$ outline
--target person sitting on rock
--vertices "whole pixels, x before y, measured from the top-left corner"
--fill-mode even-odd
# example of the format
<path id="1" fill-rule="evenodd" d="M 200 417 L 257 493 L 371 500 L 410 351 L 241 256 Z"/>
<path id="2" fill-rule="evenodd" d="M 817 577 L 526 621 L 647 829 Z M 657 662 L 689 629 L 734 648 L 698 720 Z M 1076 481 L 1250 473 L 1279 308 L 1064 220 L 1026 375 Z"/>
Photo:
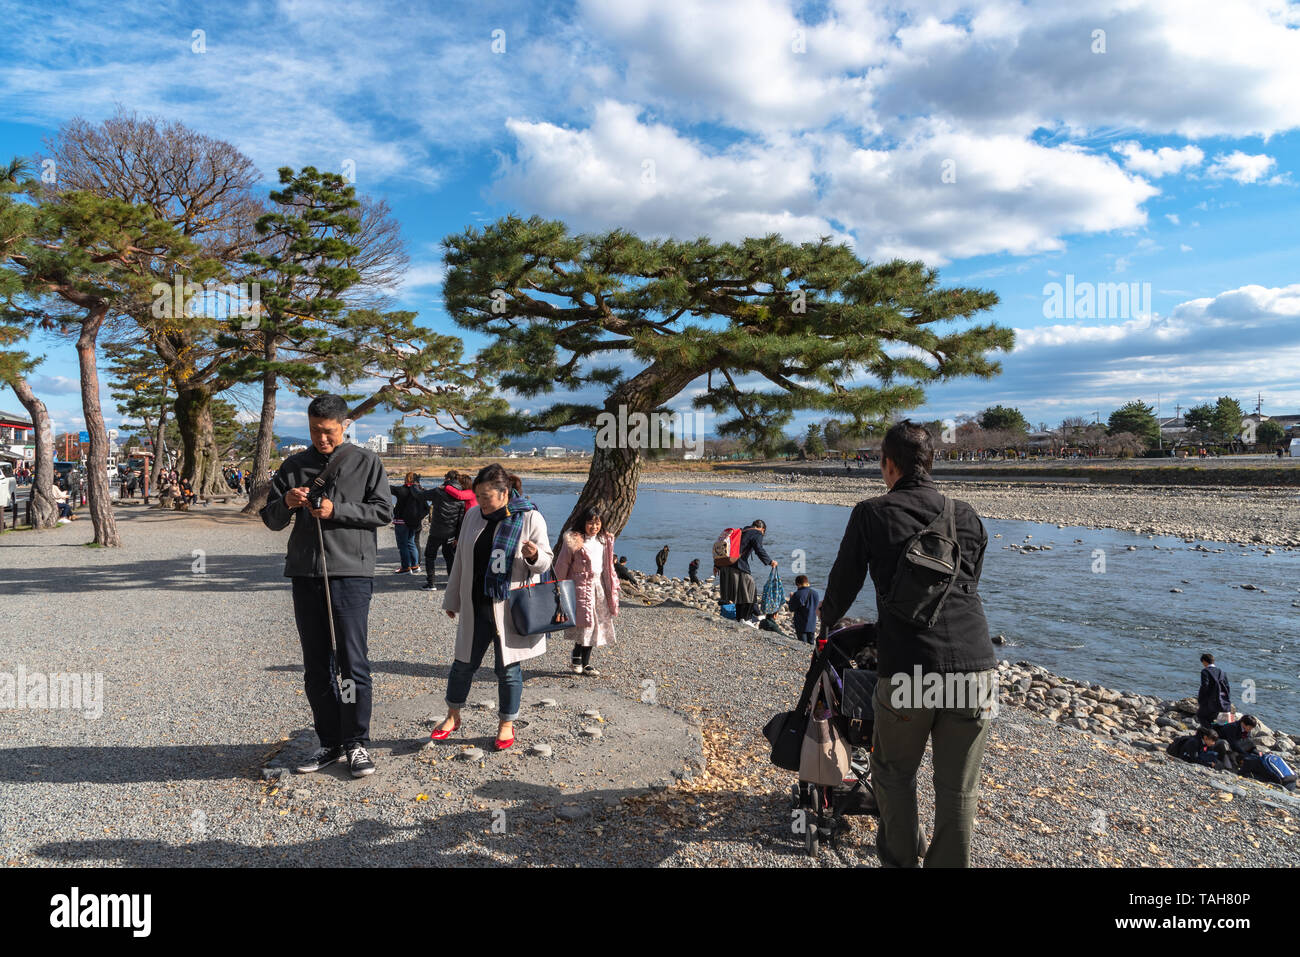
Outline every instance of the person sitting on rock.
<path id="1" fill-rule="evenodd" d="M 614 569 L 616 574 L 621 580 L 629 582 L 635 582 L 627 563 L 627 556 L 619 556 Z"/>
<path id="2" fill-rule="evenodd" d="M 1175 740 L 1169 752 L 1185 761 L 1213 768 L 1219 766 L 1221 756 L 1216 746 L 1218 734 L 1212 727 L 1200 726 L 1195 734 L 1181 737 Z"/>
<path id="3" fill-rule="evenodd" d="M 766 614 L 759 622 L 758 626 L 760 630 L 769 631 L 784 637 L 788 637 L 782 629 L 778 625 L 773 614 Z"/>
<path id="4" fill-rule="evenodd" d="M 698 584 L 702 582 L 701 581 L 698 576 L 698 572 L 700 565 L 700 560 L 697 557 L 690 562 L 688 569 L 689 580 L 693 583 Z"/>
<path id="5" fill-rule="evenodd" d="M 1258 726 L 1257 720 L 1251 714 L 1243 714 L 1237 721 L 1213 725 L 1221 744 L 1226 744 L 1228 750 L 1235 756 L 1245 756 L 1255 752 L 1255 747 L 1250 738 Z"/>

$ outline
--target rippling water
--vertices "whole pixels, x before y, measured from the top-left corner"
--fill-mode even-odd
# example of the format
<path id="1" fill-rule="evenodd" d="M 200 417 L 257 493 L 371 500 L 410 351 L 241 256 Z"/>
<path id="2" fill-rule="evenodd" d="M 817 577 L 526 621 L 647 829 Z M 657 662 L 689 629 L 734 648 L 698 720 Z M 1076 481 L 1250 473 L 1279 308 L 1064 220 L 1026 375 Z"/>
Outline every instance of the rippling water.
<path id="1" fill-rule="evenodd" d="M 1173 698 L 1196 694 L 1202 652 L 1211 651 L 1230 677 L 1237 709 L 1255 711 L 1266 723 L 1300 734 L 1300 606 L 1300 550 L 1265 555 L 1263 548 L 1203 543 L 1221 553 L 1198 553 L 1178 538 L 1013 521 L 985 520 L 990 537 L 981 586 L 991 631 L 1004 634 L 1011 644 L 997 648 L 999 658 L 1026 659 L 1061 674 L 1118 689 Z M 667 574 L 684 578 L 690 558 L 699 558 L 707 578 L 711 545 L 721 528 L 763 518 L 767 524 L 766 548 L 778 560 L 787 589 L 793 587 L 792 552 L 802 548 L 812 584 L 822 593 L 850 512 L 846 507 L 793 502 L 735 499 L 669 491 L 673 486 L 642 486 L 632 517 L 616 548 L 636 569 L 654 571 L 654 554 L 666 543 L 671 551 Z M 529 480 L 524 487 L 544 513 L 555 539 L 580 487 L 579 482 Z M 851 613 L 874 620 L 874 603 L 868 586 L 860 596 Z M 1004 547 L 1025 542 L 1053 546 L 1051 550 L 1022 554 Z M 710 482 L 709 489 L 761 490 L 765 486 Z M 1097 551 L 1105 557 L 1105 572 L 1093 572 Z M 1247 682 L 1253 682 L 1255 703 L 1247 703 Z M 1264 591 L 1241 589 L 1248 582 Z"/>

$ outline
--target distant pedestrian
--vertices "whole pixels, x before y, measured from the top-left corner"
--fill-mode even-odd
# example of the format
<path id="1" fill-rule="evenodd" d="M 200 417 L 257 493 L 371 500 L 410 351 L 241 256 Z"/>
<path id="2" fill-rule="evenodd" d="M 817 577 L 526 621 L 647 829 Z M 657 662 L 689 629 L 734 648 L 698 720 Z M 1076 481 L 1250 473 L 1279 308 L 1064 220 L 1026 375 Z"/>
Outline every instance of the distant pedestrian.
<path id="1" fill-rule="evenodd" d="M 1231 722 L 1237 719 L 1230 697 L 1230 687 L 1226 674 L 1216 665 L 1213 654 L 1206 653 L 1201 656 L 1202 669 L 1198 699 L 1197 718 L 1201 725 L 1209 726 L 1215 723 L 1221 713 L 1228 712 Z"/>
<path id="2" fill-rule="evenodd" d="M 614 619 L 618 613 L 620 588 L 614 566 L 614 536 L 603 529 L 603 517 L 595 507 L 586 507 L 576 518 L 572 527 L 561 536 L 562 545 L 555 561 L 555 578 L 574 581 L 577 605 L 571 665 L 574 673 L 599 677 L 600 671 L 590 663 L 593 649 L 615 641 Z"/>
<path id="3" fill-rule="evenodd" d="M 765 523 L 759 518 L 742 530 L 739 546 L 739 558 L 731 565 L 719 566 L 719 583 L 722 603 L 735 603 L 736 620 L 757 628 L 757 591 L 755 582 L 748 563 L 749 556 L 754 553 L 766 564 L 773 568 L 777 567 L 778 562 L 767 554 L 762 544 L 766 529 Z"/>
<path id="4" fill-rule="evenodd" d="M 665 544 L 655 556 L 656 566 L 656 574 L 662 576 L 664 573 L 665 566 L 669 555 L 669 546 Z"/>
<path id="5" fill-rule="evenodd" d="M 478 505 L 473 491 L 468 488 L 471 480 L 470 475 L 452 469 L 445 475 L 443 485 L 425 492 L 425 498 L 429 505 L 430 530 L 425 553 L 425 565 L 426 583 L 421 587 L 425 590 L 434 590 L 435 564 L 440 550 L 446 565 L 449 580 L 455 554 L 456 542 L 466 511 Z"/>
<path id="6" fill-rule="evenodd" d="M 396 500 L 393 510 L 393 524 L 400 562 L 396 574 L 415 573 L 420 572 L 419 541 L 423 521 L 427 511 L 427 504 L 418 474 L 408 470 L 404 477 L 404 485 L 389 488 Z"/>
<path id="7" fill-rule="evenodd" d="M 793 615 L 793 626 L 796 638 L 808 644 L 813 644 L 815 639 L 816 620 L 820 612 L 821 595 L 810 587 L 809 578 L 805 575 L 798 575 L 795 581 L 796 588 L 787 601 L 787 605 Z"/>
<path id="8" fill-rule="evenodd" d="M 688 567 L 688 572 L 689 578 L 692 583 L 700 583 L 698 572 L 700 566 L 700 562 L 698 558 L 691 561 Z"/>

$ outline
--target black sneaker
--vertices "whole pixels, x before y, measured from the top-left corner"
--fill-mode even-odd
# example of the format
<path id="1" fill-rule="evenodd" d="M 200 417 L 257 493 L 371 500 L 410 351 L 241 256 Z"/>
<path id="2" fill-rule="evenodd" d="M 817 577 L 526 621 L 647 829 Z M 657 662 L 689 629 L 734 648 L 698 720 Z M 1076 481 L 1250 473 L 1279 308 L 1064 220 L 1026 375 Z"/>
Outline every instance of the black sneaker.
<path id="1" fill-rule="evenodd" d="M 302 774 L 316 772 L 327 766 L 343 759 L 344 751 L 340 745 L 332 748 L 321 747 L 308 759 L 295 767 L 295 773 Z"/>
<path id="2" fill-rule="evenodd" d="M 367 749 L 360 745 L 357 745 L 347 752 L 347 757 L 351 774 L 355 779 L 374 773 L 375 765 L 368 754 Z"/>
<path id="3" fill-rule="evenodd" d="M 435 591 L 437 586 L 431 582 L 427 582 L 419 587 L 422 590 Z"/>

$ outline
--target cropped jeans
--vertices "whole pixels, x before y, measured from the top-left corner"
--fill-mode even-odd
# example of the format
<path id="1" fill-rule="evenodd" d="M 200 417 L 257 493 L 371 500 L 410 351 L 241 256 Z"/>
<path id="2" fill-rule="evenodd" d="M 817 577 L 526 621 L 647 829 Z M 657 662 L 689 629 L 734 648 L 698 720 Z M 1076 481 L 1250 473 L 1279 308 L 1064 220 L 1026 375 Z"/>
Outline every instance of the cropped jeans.
<path id="1" fill-rule="evenodd" d="M 498 682 L 499 721 L 514 721 L 519 715 L 522 696 L 522 669 L 519 661 L 508 665 L 502 665 L 502 647 L 493 612 L 493 603 L 486 602 L 473 605 L 474 627 L 470 660 L 465 662 L 458 659 L 454 660 L 449 674 L 446 701 L 449 708 L 458 710 L 463 708 L 468 698 L 474 674 L 480 666 L 489 646 L 494 648 L 494 668 Z"/>

